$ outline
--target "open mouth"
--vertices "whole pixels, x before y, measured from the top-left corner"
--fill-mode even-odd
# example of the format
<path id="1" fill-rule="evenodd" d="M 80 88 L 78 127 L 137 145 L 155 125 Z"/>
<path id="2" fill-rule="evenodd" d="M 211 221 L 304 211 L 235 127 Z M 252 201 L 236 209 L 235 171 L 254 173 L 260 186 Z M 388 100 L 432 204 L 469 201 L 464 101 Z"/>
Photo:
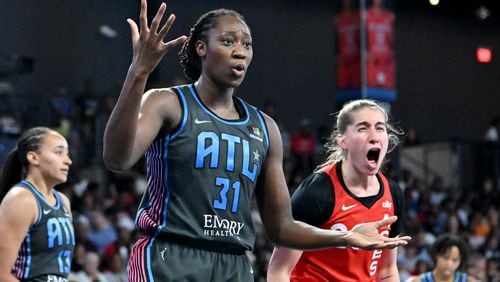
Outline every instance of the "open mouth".
<path id="1" fill-rule="evenodd" d="M 234 73 L 238 76 L 242 76 L 245 72 L 245 66 L 243 64 L 239 64 L 232 67 Z"/>
<path id="2" fill-rule="evenodd" d="M 376 148 L 372 149 L 370 149 L 367 154 L 367 158 L 369 162 L 369 163 L 376 164 L 377 164 L 379 159 L 380 153 L 380 149 Z"/>
<path id="3" fill-rule="evenodd" d="M 236 65 L 234 68 L 235 70 L 240 71 L 244 71 L 245 69 L 246 68 L 242 65 Z"/>

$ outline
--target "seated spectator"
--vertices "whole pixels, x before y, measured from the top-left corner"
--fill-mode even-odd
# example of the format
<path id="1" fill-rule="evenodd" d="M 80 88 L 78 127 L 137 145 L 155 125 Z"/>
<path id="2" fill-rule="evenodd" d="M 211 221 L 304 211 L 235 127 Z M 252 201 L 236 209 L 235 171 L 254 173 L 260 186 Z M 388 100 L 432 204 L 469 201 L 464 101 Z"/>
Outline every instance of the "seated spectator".
<path id="1" fill-rule="evenodd" d="M 498 142 L 499 140 L 499 124 L 500 118 L 499 116 L 495 116 L 490 122 L 490 124 L 485 133 L 483 138 L 484 138 L 485 141 L 492 142 Z"/>
<path id="2" fill-rule="evenodd" d="M 73 282 L 108 282 L 106 277 L 99 269 L 100 262 L 100 258 L 98 254 L 94 252 L 88 252 L 85 257 L 85 263 L 83 269 L 75 273 L 71 272 L 68 278 L 68 281 Z"/>
<path id="3" fill-rule="evenodd" d="M 91 213 L 90 223 L 91 227 L 88 233 L 88 238 L 93 244 L 97 246 L 99 254 L 102 254 L 107 246 L 112 243 L 116 241 L 117 237 L 117 233 L 115 227 L 110 224 L 103 214 L 99 211 L 95 211 Z"/>
<path id="4" fill-rule="evenodd" d="M 115 253 L 109 257 L 105 257 L 103 262 L 104 266 L 104 274 L 108 282 L 128 282 L 128 279 L 126 271 L 126 267 L 127 263 L 124 261 L 119 253 Z"/>

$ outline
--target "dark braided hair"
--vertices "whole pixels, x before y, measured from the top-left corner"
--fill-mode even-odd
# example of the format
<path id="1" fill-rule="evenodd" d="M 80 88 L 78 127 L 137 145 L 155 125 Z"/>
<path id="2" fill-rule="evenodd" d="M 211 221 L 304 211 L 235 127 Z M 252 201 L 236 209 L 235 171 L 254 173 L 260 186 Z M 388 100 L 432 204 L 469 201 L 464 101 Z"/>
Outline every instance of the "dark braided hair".
<path id="1" fill-rule="evenodd" d="M 208 44 L 206 31 L 215 27 L 220 17 L 229 15 L 235 17 L 246 24 L 246 23 L 242 15 L 233 10 L 223 9 L 219 9 L 210 11 L 202 15 L 190 30 L 189 38 L 185 41 L 179 54 L 180 58 L 180 62 L 183 67 L 185 75 L 190 79 L 194 81 L 200 77 L 201 73 L 201 60 L 196 51 L 196 42 L 200 40 Z"/>
<path id="2" fill-rule="evenodd" d="M 29 165 L 27 158 L 28 152 L 34 151 L 38 151 L 45 135 L 54 131 L 45 127 L 34 127 L 24 132 L 19 138 L 16 147 L 10 151 L 6 158 L 0 179 L 0 202 L 7 193 L 10 188 L 26 177 Z"/>

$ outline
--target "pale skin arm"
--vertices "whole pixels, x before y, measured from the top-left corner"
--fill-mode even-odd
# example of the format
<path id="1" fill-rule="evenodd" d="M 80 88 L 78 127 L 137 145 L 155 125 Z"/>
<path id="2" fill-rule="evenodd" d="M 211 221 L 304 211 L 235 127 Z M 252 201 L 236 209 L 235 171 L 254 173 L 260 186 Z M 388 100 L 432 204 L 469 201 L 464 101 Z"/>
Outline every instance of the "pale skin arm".
<path id="1" fill-rule="evenodd" d="M 35 222 L 38 215 L 37 204 L 31 192 L 26 189 L 13 187 L 7 194 L 0 205 L 0 239 L 0 253 L 2 257 L 0 261 L 0 280 L 5 282 L 18 281 L 11 273 L 12 268 L 16 260 L 21 245 L 31 225 Z"/>
<path id="2" fill-rule="evenodd" d="M 260 213 L 268 238 L 276 245 L 300 250 L 315 249 L 337 246 L 356 246 L 364 249 L 387 248 L 392 248 L 402 245 L 406 245 L 411 238 L 407 236 L 396 238 L 388 238 L 378 233 L 380 227 L 391 224 L 397 220 L 395 216 L 379 221 L 362 224 L 347 232 L 343 232 L 322 229 L 294 220 L 292 216 L 290 198 L 282 167 L 283 155 L 281 136 L 277 125 L 270 117 L 264 116 L 268 127 L 270 142 L 270 148 L 257 183 L 256 195 Z"/>
<path id="3" fill-rule="evenodd" d="M 267 281 L 274 282 L 289 282 L 290 280 L 291 273 L 293 269 L 299 260 L 303 252 L 304 251 L 299 250 L 284 248 L 274 248 L 272 255 L 269 262 L 267 273 Z"/>
<path id="4" fill-rule="evenodd" d="M 382 266 L 379 273 L 379 277 L 381 282 L 399 282 L 400 280 L 399 273 L 397 265 L 397 248 L 393 248 L 395 249 L 386 250 L 382 251 L 386 254 L 384 254 L 385 258 Z"/>
<path id="5" fill-rule="evenodd" d="M 141 8 L 139 26 L 131 19 L 127 20 L 131 30 L 133 53 L 133 58 L 130 66 L 119 97 L 106 126 L 104 137 L 103 159 L 110 170 L 121 171 L 129 169 L 137 162 L 157 135 L 161 128 L 169 129 L 180 119 L 180 108 L 178 100 L 172 92 L 164 90 L 151 90 L 143 97 L 147 80 L 150 74 L 159 63 L 168 50 L 184 42 L 187 38 L 183 36 L 164 43 L 164 39 L 176 18 L 173 14 L 169 16 L 165 24 L 161 27 L 161 22 L 166 10 L 166 5 L 162 3 L 150 25 L 148 25 L 146 0 L 141 0 Z"/>

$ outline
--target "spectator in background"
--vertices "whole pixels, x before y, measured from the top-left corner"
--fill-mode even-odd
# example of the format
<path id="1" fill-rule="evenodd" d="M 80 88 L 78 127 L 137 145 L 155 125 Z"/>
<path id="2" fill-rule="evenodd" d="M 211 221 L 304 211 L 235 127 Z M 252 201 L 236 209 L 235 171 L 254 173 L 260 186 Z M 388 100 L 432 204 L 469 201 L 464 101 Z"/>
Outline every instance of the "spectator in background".
<path id="1" fill-rule="evenodd" d="M 83 269 L 75 273 L 71 272 L 67 280 L 70 282 L 109 282 L 104 274 L 100 269 L 101 258 L 97 253 L 93 252 L 87 252 L 85 256 L 85 260 L 84 264 Z"/>
<path id="2" fill-rule="evenodd" d="M 499 267 L 500 267 L 498 259 L 494 260 L 496 259 L 489 258 L 491 259 L 487 259 L 486 264 L 486 277 L 485 282 L 499 282 L 500 280 L 500 274 Z"/>
<path id="3" fill-rule="evenodd" d="M 97 247 L 99 254 L 103 254 L 106 247 L 116 241 L 118 237 L 116 229 L 109 222 L 100 210 L 95 211 L 91 212 L 90 219 L 90 229 L 88 233 L 88 240 L 93 243 Z"/>
<path id="4" fill-rule="evenodd" d="M 108 282 L 128 282 L 126 270 L 126 262 L 122 258 L 119 253 L 114 253 L 113 255 L 104 257 L 103 266 L 104 270 L 104 274 Z"/>
<path id="5" fill-rule="evenodd" d="M 49 101 L 49 108 L 51 115 L 51 123 L 53 127 L 64 129 L 65 130 L 59 130 L 60 133 L 67 138 L 69 138 L 70 134 L 71 127 L 63 124 L 68 123 L 71 125 L 71 121 L 74 117 L 75 107 L 73 98 L 69 96 L 68 89 L 64 86 L 59 86 L 53 91 Z"/>
<path id="6" fill-rule="evenodd" d="M 317 137 L 309 119 L 304 118 L 300 122 L 299 128 L 291 134 L 291 151 L 293 159 L 293 169 L 291 174 L 293 183 L 291 184 L 298 184 L 308 175 L 313 171 L 315 155 L 317 147 Z"/>
<path id="7" fill-rule="evenodd" d="M 486 131 L 484 135 L 484 140 L 490 142 L 498 142 L 499 140 L 499 125 L 500 117 L 498 116 L 496 116 L 491 119 L 490 124 Z"/>
<path id="8" fill-rule="evenodd" d="M 482 282 L 486 281 L 487 275 L 486 271 L 487 267 L 487 260 L 483 255 L 478 252 L 474 251 L 472 251 L 469 257 L 470 257 L 469 264 L 467 267 L 467 273 L 471 276 Z"/>
<path id="9" fill-rule="evenodd" d="M 411 127 L 411 128 L 408 129 L 405 136 L 403 140 L 403 146 L 411 146 L 420 145 L 420 139 L 417 131 L 416 128 Z"/>
<path id="10" fill-rule="evenodd" d="M 100 108 L 99 94 L 96 88 L 95 82 L 92 78 L 85 81 L 83 92 L 78 95 L 75 101 L 78 126 L 79 135 L 81 139 L 82 151 L 80 151 L 82 155 L 82 161 L 81 165 L 84 167 L 90 166 L 97 156 L 96 145 L 97 142 L 96 137 L 96 121 Z"/>

